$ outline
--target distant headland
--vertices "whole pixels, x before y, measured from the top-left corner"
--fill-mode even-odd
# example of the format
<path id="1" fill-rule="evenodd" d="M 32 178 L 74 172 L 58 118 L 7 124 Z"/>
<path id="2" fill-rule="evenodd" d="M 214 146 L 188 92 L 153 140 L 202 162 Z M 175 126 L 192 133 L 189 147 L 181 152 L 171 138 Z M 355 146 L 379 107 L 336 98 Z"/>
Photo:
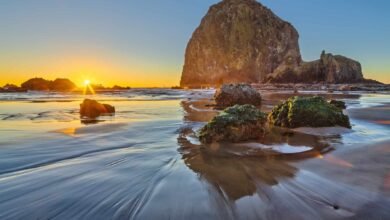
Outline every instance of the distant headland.
<path id="1" fill-rule="evenodd" d="M 48 80 L 43 78 L 35 77 L 28 80 L 24 82 L 19 86 L 12 84 L 7 84 L 0 88 L 0 92 L 16 92 L 39 91 L 44 91 L 67 92 L 74 92 L 83 91 L 84 88 L 80 87 L 77 87 L 75 83 L 68 79 L 64 78 L 58 78 L 54 80 Z M 124 87 L 116 85 L 110 87 L 106 87 L 100 84 L 92 84 L 88 85 L 84 85 L 91 87 L 95 91 L 125 90 L 132 89 L 129 87 Z"/>

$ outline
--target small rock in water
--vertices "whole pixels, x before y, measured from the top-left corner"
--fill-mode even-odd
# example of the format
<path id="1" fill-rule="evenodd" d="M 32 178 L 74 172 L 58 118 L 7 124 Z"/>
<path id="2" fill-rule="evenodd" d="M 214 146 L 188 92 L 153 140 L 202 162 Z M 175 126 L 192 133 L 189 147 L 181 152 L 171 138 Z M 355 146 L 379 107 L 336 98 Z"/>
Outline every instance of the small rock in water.
<path id="1" fill-rule="evenodd" d="M 296 96 L 289 99 L 283 103 L 276 106 L 268 116 L 269 122 L 272 125 L 291 128 L 304 127 L 325 127 L 340 126 L 344 127 L 351 128 L 348 116 L 344 115 L 341 108 L 339 108 L 327 102 L 321 97 L 300 97 Z"/>
<path id="2" fill-rule="evenodd" d="M 236 105 L 226 109 L 213 119 L 201 129 L 199 133 L 199 138 L 202 143 L 222 142 L 220 141 L 238 142 L 262 137 L 265 131 L 264 125 L 266 121 L 266 114 L 262 112 L 252 105 Z"/>
<path id="3" fill-rule="evenodd" d="M 337 100 L 330 100 L 329 104 L 330 102 L 330 104 L 335 106 L 341 109 L 346 109 L 346 105 L 345 102 Z"/>
<path id="4" fill-rule="evenodd" d="M 102 104 L 96 101 L 97 100 L 88 99 L 84 99 L 83 103 L 81 104 L 80 105 L 80 114 L 81 116 L 85 116 L 89 118 L 95 118 L 101 116 L 99 115 L 111 114 L 115 113 L 115 107 L 112 106 L 107 104 Z"/>
<path id="5" fill-rule="evenodd" d="M 259 92 L 250 85 L 248 84 L 226 84 L 221 87 L 221 88 L 217 90 L 214 96 L 216 103 L 217 107 L 228 107 L 236 105 L 241 105 L 250 104 L 255 106 L 259 106 L 261 103 L 261 96 Z"/>

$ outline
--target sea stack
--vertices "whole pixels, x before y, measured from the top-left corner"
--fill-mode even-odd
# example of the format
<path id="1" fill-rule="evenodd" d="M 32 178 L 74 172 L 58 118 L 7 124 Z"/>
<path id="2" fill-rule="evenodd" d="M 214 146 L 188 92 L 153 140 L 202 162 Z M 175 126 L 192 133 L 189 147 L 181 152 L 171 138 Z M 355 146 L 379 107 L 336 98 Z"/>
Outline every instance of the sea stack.
<path id="1" fill-rule="evenodd" d="M 312 83 L 316 82 L 333 83 L 363 82 L 363 78 L 360 63 L 346 57 L 323 53 L 319 60 L 311 62 L 302 62 L 298 41 L 299 35 L 296 29 L 289 23 L 281 19 L 270 10 L 255 0 L 224 0 L 211 7 L 192 36 L 186 48 L 185 59 L 180 85 L 184 87 L 196 87 L 218 86 L 229 83 L 251 83 L 280 82 L 287 83 L 301 82 Z"/>

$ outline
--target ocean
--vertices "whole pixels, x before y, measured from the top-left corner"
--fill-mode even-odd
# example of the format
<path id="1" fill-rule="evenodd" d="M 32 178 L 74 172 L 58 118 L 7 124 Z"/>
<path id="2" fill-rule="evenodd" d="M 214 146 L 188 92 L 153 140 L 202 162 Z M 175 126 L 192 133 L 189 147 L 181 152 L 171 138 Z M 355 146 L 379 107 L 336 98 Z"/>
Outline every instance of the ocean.
<path id="1" fill-rule="evenodd" d="M 0 219 L 237 219 L 390 219 L 390 94 L 350 93 L 327 93 L 319 91 L 305 92 L 301 95 L 319 95 L 346 101 L 348 108 L 344 112 L 350 116 L 352 129 L 338 128 L 300 128 L 287 132 L 278 130 L 270 131 L 263 140 L 237 144 L 223 143 L 204 146 L 196 139 L 196 131 L 219 112 L 206 104 L 212 103 L 213 90 L 132 89 L 124 91 L 115 91 L 93 95 L 84 95 L 72 93 L 37 92 L 0 94 Z M 115 116 L 104 116 L 94 120 L 85 120 L 79 116 L 79 105 L 85 97 L 116 106 Z M 261 91 L 263 98 L 262 110 L 268 112 L 275 105 L 294 94 L 287 92 Z"/>

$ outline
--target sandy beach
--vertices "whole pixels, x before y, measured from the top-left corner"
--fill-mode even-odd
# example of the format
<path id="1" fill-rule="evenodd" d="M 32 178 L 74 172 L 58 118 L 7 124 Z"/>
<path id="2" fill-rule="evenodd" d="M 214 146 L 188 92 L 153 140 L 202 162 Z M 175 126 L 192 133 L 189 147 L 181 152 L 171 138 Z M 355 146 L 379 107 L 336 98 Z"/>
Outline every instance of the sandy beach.
<path id="1" fill-rule="evenodd" d="M 389 94 L 375 94 L 352 92 L 348 94 L 308 91 L 299 95 L 317 95 L 345 101 L 347 105 L 345 112 L 350 116 L 352 129 L 338 128 L 300 128 L 292 130 L 273 129 L 261 140 L 235 144 L 223 143 L 204 146 L 196 138 L 197 130 L 219 112 L 211 107 L 214 90 L 132 90 L 95 95 L 95 99 L 114 105 L 117 109 L 116 116 L 103 116 L 94 121 L 81 121 L 78 112 L 78 107 L 84 97 L 65 93 L 46 93 L 0 94 L 0 211 L 0 219 L 226 219 L 383 219 L 390 218 L 390 160 Z M 268 112 L 276 104 L 295 94 L 288 92 L 261 91 L 263 98 L 262 110 Z"/>

